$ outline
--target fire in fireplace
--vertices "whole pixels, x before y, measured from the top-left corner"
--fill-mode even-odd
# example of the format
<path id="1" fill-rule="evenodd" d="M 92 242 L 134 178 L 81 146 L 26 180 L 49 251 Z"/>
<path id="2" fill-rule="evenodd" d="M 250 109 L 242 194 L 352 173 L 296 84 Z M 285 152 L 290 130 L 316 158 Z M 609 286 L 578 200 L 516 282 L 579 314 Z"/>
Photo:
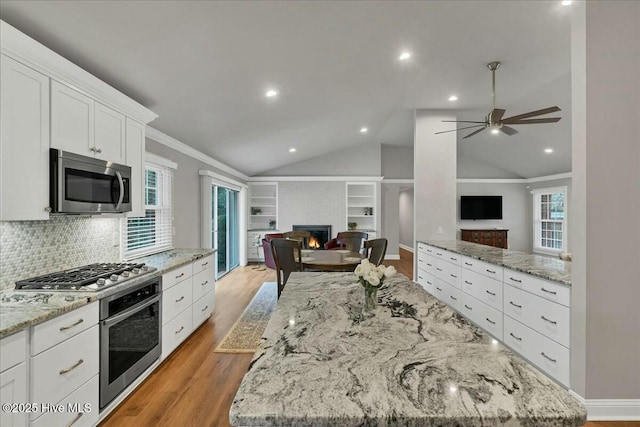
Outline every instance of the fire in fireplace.
<path id="1" fill-rule="evenodd" d="M 293 225 L 292 230 L 305 230 L 310 232 L 311 236 L 309 239 L 308 247 L 318 249 L 324 249 L 324 244 L 328 242 L 331 236 L 331 225 Z"/>

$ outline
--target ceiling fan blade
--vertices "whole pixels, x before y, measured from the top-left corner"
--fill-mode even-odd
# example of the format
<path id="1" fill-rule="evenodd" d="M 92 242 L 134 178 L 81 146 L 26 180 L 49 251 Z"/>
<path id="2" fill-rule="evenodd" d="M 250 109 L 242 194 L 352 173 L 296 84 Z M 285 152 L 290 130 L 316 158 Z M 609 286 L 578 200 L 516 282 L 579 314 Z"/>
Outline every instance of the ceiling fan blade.
<path id="1" fill-rule="evenodd" d="M 482 128 L 477 130 L 462 138 L 464 139 L 468 138 L 486 129 L 485 128 L 485 127 Z"/>
<path id="2" fill-rule="evenodd" d="M 508 126 L 502 126 L 500 129 L 500 130 L 508 135 L 513 135 L 519 133 L 517 130 Z"/>
<path id="3" fill-rule="evenodd" d="M 558 117 L 553 117 L 551 118 L 534 119 L 524 120 L 520 120 L 506 119 L 501 122 L 504 124 L 509 124 L 513 125 L 528 124 L 551 123 L 555 123 L 562 119 Z"/>
<path id="4" fill-rule="evenodd" d="M 487 122 L 483 121 L 474 121 L 456 120 L 444 120 L 441 122 L 459 123 L 473 123 L 484 124 Z"/>
<path id="5" fill-rule="evenodd" d="M 503 123 L 506 123 L 507 121 L 512 122 L 515 120 L 525 119 L 531 117 L 547 114 L 554 112 L 561 111 L 560 107 L 555 106 L 530 112 L 515 116 L 513 116 L 503 120 Z"/>
<path id="6" fill-rule="evenodd" d="M 477 125 L 460 128 L 444 131 L 434 133 L 436 134 L 439 134 L 456 131 L 473 128 L 482 126 L 482 127 L 486 126 L 483 124 L 481 125 Z"/>
<path id="7" fill-rule="evenodd" d="M 494 108 L 490 113 L 488 118 L 490 123 L 496 123 L 500 121 L 506 111 L 503 109 L 498 109 Z"/>

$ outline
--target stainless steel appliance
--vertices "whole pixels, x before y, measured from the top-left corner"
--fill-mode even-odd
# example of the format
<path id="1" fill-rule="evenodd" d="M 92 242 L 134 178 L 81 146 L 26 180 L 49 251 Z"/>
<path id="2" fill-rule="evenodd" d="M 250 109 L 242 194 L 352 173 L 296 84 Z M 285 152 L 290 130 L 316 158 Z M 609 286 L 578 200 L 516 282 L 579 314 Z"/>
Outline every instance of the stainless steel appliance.
<path id="1" fill-rule="evenodd" d="M 100 408 L 102 409 L 130 384 L 161 355 L 161 296 L 160 292 L 161 278 L 157 277 L 100 300 Z"/>
<path id="2" fill-rule="evenodd" d="M 50 206 L 53 213 L 78 214 L 118 213 L 131 211 L 130 189 L 131 185 L 131 167 L 55 149 L 50 149 Z"/>

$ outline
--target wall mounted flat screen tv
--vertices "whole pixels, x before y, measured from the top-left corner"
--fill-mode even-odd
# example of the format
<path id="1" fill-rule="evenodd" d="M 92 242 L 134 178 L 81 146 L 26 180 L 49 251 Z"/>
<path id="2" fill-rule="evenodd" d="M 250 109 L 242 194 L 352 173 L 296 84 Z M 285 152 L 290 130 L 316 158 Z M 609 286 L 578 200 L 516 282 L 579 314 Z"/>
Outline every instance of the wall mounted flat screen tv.
<path id="1" fill-rule="evenodd" d="M 479 220 L 502 219 L 502 196 L 461 196 L 460 215 L 462 220 Z"/>

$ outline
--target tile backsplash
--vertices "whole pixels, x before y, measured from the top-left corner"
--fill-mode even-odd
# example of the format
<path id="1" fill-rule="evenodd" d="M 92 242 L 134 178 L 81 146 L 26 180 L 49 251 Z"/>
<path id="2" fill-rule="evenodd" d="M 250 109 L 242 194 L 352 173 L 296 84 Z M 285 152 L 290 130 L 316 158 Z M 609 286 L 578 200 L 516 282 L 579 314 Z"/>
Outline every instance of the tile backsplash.
<path id="1" fill-rule="evenodd" d="M 120 258 L 120 218 L 62 216 L 54 217 L 47 221 L 0 221 L 0 290 L 13 288 L 15 281 L 96 262 L 118 262 Z"/>

